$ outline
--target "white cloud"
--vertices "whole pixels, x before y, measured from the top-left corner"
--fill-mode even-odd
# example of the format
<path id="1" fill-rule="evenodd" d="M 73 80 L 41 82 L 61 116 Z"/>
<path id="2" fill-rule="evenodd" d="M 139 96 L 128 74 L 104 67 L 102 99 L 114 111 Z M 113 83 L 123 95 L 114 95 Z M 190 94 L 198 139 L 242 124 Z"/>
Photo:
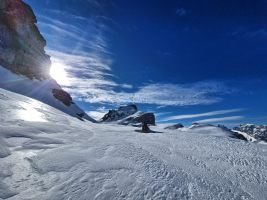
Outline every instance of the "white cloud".
<path id="1" fill-rule="evenodd" d="M 49 17 L 41 15 L 37 15 L 37 16 L 39 19 L 38 25 L 43 24 L 49 26 L 49 25 L 53 25 L 57 27 L 59 27 L 65 30 L 67 30 L 71 32 L 74 32 L 78 34 L 83 33 L 83 34 L 85 33 L 84 30 L 81 29 L 74 25 L 64 22 L 61 21 L 54 18 Z"/>
<path id="2" fill-rule="evenodd" d="M 55 42 L 48 43 L 49 45 L 46 50 L 54 62 L 52 63 L 59 63 L 63 65 L 67 73 L 68 80 L 65 85 L 61 85 L 79 98 L 83 98 L 90 87 L 93 90 L 97 88 L 102 88 L 109 89 L 115 87 L 127 88 L 128 89 L 133 87 L 129 84 L 123 83 L 119 84 L 113 80 L 115 77 L 111 70 L 112 59 L 111 58 L 112 53 L 109 51 L 105 36 L 106 26 L 104 22 L 107 19 L 97 19 L 97 22 L 93 19 L 88 19 L 86 22 L 86 27 L 87 31 L 83 30 L 77 26 L 58 20 L 53 19 L 45 16 L 39 15 L 40 20 L 39 25 L 44 28 L 45 34 L 56 32 L 50 39 Z M 52 12 L 63 14 L 59 11 L 56 10 Z M 66 47 L 66 40 L 68 41 L 68 45 Z M 71 15 L 70 18 L 77 18 Z M 90 33 L 88 37 L 86 32 Z M 58 36 L 58 40 L 54 38 Z M 86 47 L 86 50 L 83 48 Z"/>
<path id="3" fill-rule="evenodd" d="M 137 103 L 159 105 L 179 106 L 196 105 L 207 105 L 211 104 L 216 103 L 222 100 L 218 95 L 224 94 L 229 91 L 226 86 L 221 83 L 215 82 L 200 82 L 192 84 L 152 84 L 141 87 L 136 90 L 132 92 L 116 92 L 114 88 L 121 86 L 115 82 L 102 80 L 89 80 L 86 84 L 82 86 L 77 81 L 76 89 L 74 85 L 74 87 L 66 89 L 71 93 L 77 98 L 81 98 L 85 101 L 92 103 L 105 103 L 118 104 Z M 87 84 L 91 86 L 86 87 Z"/>
<path id="4" fill-rule="evenodd" d="M 105 107 L 100 107 L 98 108 L 94 111 L 88 111 L 87 114 L 97 120 L 99 120 L 107 113 L 108 113 L 109 110 Z"/>
<path id="5" fill-rule="evenodd" d="M 234 121 L 244 119 L 244 117 L 242 116 L 232 116 L 228 117 L 216 118 L 207 119 L 196 121 L 196 123 L 208 123 L 221 122 L 230 121 Z"/>
<path id="6" fill-rule="evenodd" d="M 243 109 L 229 109 L 227 110 L 221 110 L 208 112 L 196 114 L 181 115 L 168 117 L 161 120 L 162 121 L 169 121 L 174 120 L 189 119 L 203 117 L 214 116 L 218 115 L 222 115 L 226 114 L 239 112 L 245 110 Z"/>

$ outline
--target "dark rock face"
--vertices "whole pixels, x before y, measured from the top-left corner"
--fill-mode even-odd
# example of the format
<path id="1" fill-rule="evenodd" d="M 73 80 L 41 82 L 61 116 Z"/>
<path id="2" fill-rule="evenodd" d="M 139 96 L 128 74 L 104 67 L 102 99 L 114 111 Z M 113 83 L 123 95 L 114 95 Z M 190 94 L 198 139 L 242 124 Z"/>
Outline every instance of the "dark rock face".
<path id="1" fill-rule="evenodd" d="M 137 120 L 138 122 L 144 124 L 142 123 L 153 125 L 157 124 L 155 122 L 155 115 L 152 113 L 146 113 L 142 115 L 137 118 Z"/>
<path id="2" fill-rule="evenodd" d="M 148 125 L 155 125 L 155 115 L 152 113 L 146 113 L 142 115 L 137 118 L 137 121 L 140 123 L 142 123 L 142 132 L 145 133 L 150 133 L 151 131 Z"/>
<path id="3" fill-rule="evenodd" d="M 53 92 L 54 97 L 63 103 L 67 106 L 71 106 L 71 104 L 75 104 L 74 103 L 71 96 L 68 93 L 61 89 L 52 89 L 52 94 Z"/>
<path id="4" fill-rule="evenodd" d="M 151 132 L 148 125 L 154 125 L 156 124 L 155 119 L 155 115 L 152 113 L 148 113 L 138 112 L 138 109 L 136 105 L 129 105 L 127 106 L 122 106 L 117 109 L 119 110 L 108 110 L 110 111 L 106 114 L 104 116 L 101 120 L 100 122 L 116 122 L 121 125 L 131 125 L 137 127 L 142 127 L 142 131 L 143 133 L 147 133 Z"/>
<path id="5" fill-rule="evenodd" d="M 51 63 L 50 58 L 45 52 L 44 49 L 46 42 L 40 33 L 36 25 L 37 21 L 35 16 L 31 8 L 25 3 L 20 0 L 0 0 L 0 5 L 0 64 L 4 67 L 10 70 L 15 73 L 24 75 L 30 78 L 44 79 L 49 77 L 49 71 Z"/>
<path id="6" fill-rule="evenodd" d="M 244 125 L 241 125 L 237 127 L 236 127 L 232 130 L 242 132 L 247 134 L 253 138 L 255 138 L 257 140 L 261 140 L 267 142 L 267 126 L 265 125 L 259 125 L 259 126 L 252 124 L 248 124 Z"/>
<path id="7" fill-rule="evenodd" d="M 165 127 L 164 129 L 171 130 L 175 130 L 185 127 L 183 125 L 179 123 L 180 124 L 177 124 Z"/>
<path id="8" fill-rule="evenodd" d="M 231 131 L 229 128 L 224 125 L 220 124 L 218 124 L 218 127 L 222 129 L 223 130 L 227 131 Z"/>
<path id="9" fill-rule="evenodd" d="M 127 117 L 136 113 L 138 110 L 136 105 L 130 105 L 126 106 L 122 106 L 117 109 L 119 110 L 108 110 L 110 111 L 106 114 L 104 116 L 101 120 L 103 122 L 108 122 L 117 121 Z"/>

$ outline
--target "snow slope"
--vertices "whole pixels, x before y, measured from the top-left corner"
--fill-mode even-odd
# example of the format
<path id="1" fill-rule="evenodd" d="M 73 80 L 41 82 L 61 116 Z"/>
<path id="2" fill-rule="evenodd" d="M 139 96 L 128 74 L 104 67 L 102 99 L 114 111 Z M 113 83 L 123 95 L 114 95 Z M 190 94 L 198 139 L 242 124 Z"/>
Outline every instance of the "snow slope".
<path id="1" fill-rule="evenodd" d="M 0 199 L 19 200 L 73 200 L 108 199 L 206 199 L 218 200 L 227 199 L 255 199 L 264 200 L 267 196 L 267 145 L 250 143 L 227 137 L 223 133 L 215 134 L 198 134 L 196 130 L 168 131 L 155 127 L 153 128 L 164 133 L 144 134 L 135 132 L 136 127 L 93 123 L 86 121 L 81 121 L 42 103 L 24 96 L 0 89 Z"/>
<path id="2" fill-rule="evenodd" d="M 31 80 L 28 78 L 22 75 L 17 75 L 6 69 L 0 65 L 0 88 L 1 88 L 27 96 L 38 100 L 58 109 L 72 116 L 76 116 L 77 118 L 77 114 L 81 114 L 82 113 L 84 114 L 83 118 L 88 120 L 91 121 L 96 122 L 95 120 L 90 117 L 81 109 L 75 104 L 71 104 L 70 106 L 67 106 L 58 100 L 53 96 L 52 90 L 55 89 L 61 90 L 61 88 L 57 83 L 56 81 L 52 79 L 38 80 L 35 79 Z"/>

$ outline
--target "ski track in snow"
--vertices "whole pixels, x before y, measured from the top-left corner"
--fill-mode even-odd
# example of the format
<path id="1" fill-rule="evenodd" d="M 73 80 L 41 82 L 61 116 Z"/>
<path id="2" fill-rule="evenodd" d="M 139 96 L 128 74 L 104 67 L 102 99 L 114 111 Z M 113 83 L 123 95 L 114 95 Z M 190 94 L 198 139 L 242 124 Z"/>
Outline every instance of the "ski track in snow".
<path id="1" fill-rule="evenodd" d="M 225 199 L 255 199 L 264 200 L 267 196 L 267 145 L 249 143 L 218 134 L 203 134 L 203 128 L 200 135 L 197 130 L 192 131 L 164 130 L 157 127 L 152 127 L 164 133 L 144 134 L 134 132 L 137 128 L 117 125 L 95 124 L 88 122 L 83 122 L 69 116 L 49 106 L 23 96 L 0 89 L 0 199 L 19 200 L 41 199 L 46 200 L 129 199 L 196 199 L 216 199 L 220 200 Z M 34 104 L 33 109 L 41 114 L 31 121 L 23 119 L 18 113 L 26 109 L 21 105 L 27 103 Z"/>

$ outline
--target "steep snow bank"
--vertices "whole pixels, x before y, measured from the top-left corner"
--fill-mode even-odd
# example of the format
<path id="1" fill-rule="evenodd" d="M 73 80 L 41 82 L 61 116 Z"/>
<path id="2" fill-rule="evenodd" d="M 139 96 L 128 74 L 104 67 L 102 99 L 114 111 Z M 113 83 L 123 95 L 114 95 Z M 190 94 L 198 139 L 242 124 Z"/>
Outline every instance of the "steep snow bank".
<path id="1" fill-rule="evenodd" d="M 208 199 L 216 200 L 227 199 L 265 199 L 267 195 L 267 145 L 243 142 L 243 141 L 227 137 L 223 133 L 209 134 L 198 134 L 197 130 L 182 130 L 168 131 L 161 129 L 157 129 L 165 133 L 143 134 L 135 132 L 135 127 L 92 123 L 73 118 L 51 107 L 32 99 L 0 89 L 0 137 L 1 145 L 4 149 L 0 161 L 0 199 L 16 200 L 21 199 L 64 200 L 71 199 L 75 200 L 94 199 Z M 37 116 L 31 119 L 31 113 Z"/>
<path id="2" fill-rule="evenodd" d="M 58 91 L 62 90 L 60 86 L 53 79 L 37 80 L 35 79 L 31 80 L 26 77 L 22 75 L 17 75 L 0 66 L 0 88 L 1 88 L 33 98 L 38 100 L 53 107 L 66 113 L 74 117 L 79 117 L 79 119 L 82 114 L 82 118 L 86 119 L 90 121 L 95 122 L 95 120 L 90 117 L 86 114 L 85 114 L 83 110 L 78 107 L 75 103 L 71 102 L 70 105 L 67 105 L 59 99 L 54 96 L 53 90 L 57 89 Z"/>

